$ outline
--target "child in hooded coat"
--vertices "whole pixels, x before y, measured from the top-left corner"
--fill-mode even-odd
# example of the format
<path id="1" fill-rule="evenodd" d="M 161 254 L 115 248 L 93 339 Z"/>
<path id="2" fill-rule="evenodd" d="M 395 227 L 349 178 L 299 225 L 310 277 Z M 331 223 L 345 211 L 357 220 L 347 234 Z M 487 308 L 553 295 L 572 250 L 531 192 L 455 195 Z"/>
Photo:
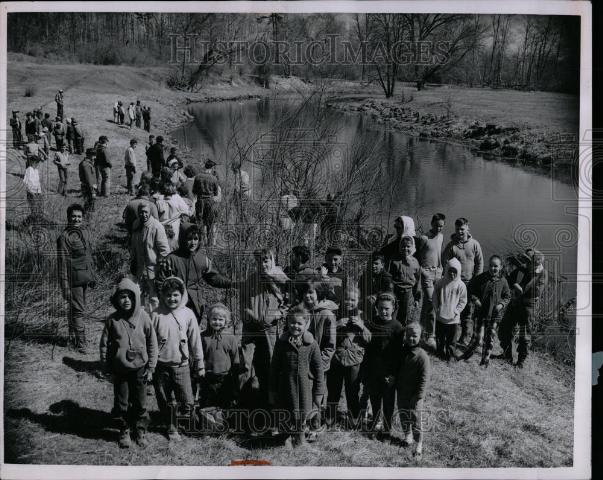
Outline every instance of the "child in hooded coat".
<path id="1" fill-rule="evenodd" d="M 203 377 L 205 373 L 204 358 L 201 338 L 195 314 L 186 305 L 188 300 L 185 286 L 182 280 L 176 277 L 167 277 L 161 287 L 161 299 L 159 307 L 152 315 L 152 322 L 157 335 L 158 347 L 158 360 L 154 380 L 156 397 L 161 414 L 167 427 L 167 433 L 169 440 L 179 440 L 175 407 L 173 409 L 172 394 L 175 394 L 176 399 L 183 417 L 191 415 L 194 402 L 191 379 L 191 372 L 197 378 Z"/>
<path id="2" fill-rule="evenodd" d="M 456 358 L 454 347 L 460 333 L 460 316 L 467 303 L 467 289 L 464 283 L 461 279 L 461 262 L 454 257 L 447 262 L 445 275 L 435 285 L 432 299 L 436 316 L 436 341 L 438 354 L 444 359 L 449 360 L 453 357 Z"/>
<path id="3" fill-rule="evenodd" d="M 158 349 L 157 338 L 150 319 L 146 312 L 141 308 L 140 289 L 131 279 L 126 277 L 119 282 L 111 299 L 116 311 L 107 318 L 100 340 L 100 358 L 105 370 L 113 374 L 114 396 L 114 405 L 112 413 L 117 420 L 120 431 L 120 446 L 126 448 L 130 446 L 130 428 L 134 428 L 134 437 L 139 445 L 145 445 L 144 439 L 149 418 L 146 408 L 147 389 L 146 384 L 151 382 L 157 362 Z"/>

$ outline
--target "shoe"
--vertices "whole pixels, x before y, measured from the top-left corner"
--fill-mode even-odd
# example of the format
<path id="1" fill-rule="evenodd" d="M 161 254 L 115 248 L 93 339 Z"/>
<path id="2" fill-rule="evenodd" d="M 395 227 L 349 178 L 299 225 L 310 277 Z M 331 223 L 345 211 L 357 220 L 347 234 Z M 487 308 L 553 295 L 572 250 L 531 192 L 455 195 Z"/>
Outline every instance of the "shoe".
<path id="1" fill-rule="evenodd" d="M 318 437 L 318 435 L 316 431 L 311 431 L 306 434 L 306 439 L 308 443 L 312 443 L 316 441 Z"/>
<path id="2" fill-rule="evenodd" d="M 293 449 L 293 444 L 291 436 L 288 436 L 285 441 L 284 443 L 284 447 L 287 449 Z"/>
<path id="3" fill-rule="evenodd" d="M 377 433 L 376 438 L 377 436 L 377 440 L 386 445 L 391 445 L 392 441 L 392 438 L 390 432 L 382 431 L 384 432 L 381 432 Z"/>
<path id="4" fill-rule="evenodd" d="M 516 364 L 515 363 L 515 367 L 519 369 L 523 369 L 525 365 L 524 360 L 518 360 Z"/>
<path id="5" fill-rule="evenodd" d="M 413 453 L 413 457 L 416 461 L 420 461 L 422 458 L 422 449 L 423 451 L 422 443 L 417 443 L 417 444 Z"/>
<path id="6" fill-rule="evenodd" d="M 130 448 L 132 443 L 131 441 L 130 432 L 129 430 L 124 430 L 120 432 L 120 435 L 118 443 L 120 448 L 127 449 L 125 448 Z"/>
<path id="7" fill-rule="evenodd" d="M 171 442 L 177 442 L 181 440 L 181 438 L 180 434 L 176 431 L 169 431 L 167 435 L 168 437 L 168 441 Z"/>
<path id="8" fill-rule="evenodd" d="M 480 361 L 480 366 L 484 366 L 486 369 L 489 365 L 489 359 L 487 358 L 482 358 L 481 363 Z"/>
<path id="9" fill-rule="evenodd" d="M 146 432 L 143 430 L 136 430 L 135 440 L 137 445 L 142 448 L 144 448 L 148 446 L 148 441 L 146 437 Z"/>
<path id="10" fill-rule="evenodd" d="M 437 349 L 437 345 L 434 337 L 429 337 L 426 341 L 425 343 L 426 347 L 434 351 Z"/>
<path id="11" fill-rule="evenodd" d="M 403 440 L 402 443 L 403 446 L 407 447 L 413 444 L 414 442 L 413 436 L 410 432 L 405 435 Z"/>

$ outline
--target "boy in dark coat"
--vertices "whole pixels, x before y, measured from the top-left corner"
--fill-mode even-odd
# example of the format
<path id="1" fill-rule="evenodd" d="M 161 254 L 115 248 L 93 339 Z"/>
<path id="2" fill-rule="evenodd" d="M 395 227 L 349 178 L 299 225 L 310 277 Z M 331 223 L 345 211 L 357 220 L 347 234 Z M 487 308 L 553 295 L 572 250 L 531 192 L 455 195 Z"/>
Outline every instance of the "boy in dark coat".
<path id="1" fill-rule="evenodd" d="M 303 245 L 293 246 L 290 261 L 290 265 L 284 268 L 284 272 L 291 281 L 287 293 L 287 300 L 289 304 L 294 305 L 300 302 L 301 298 L 296 290 L 300 288 L 303 284 L 309 280 L 316 278 L 316 272 L 308 264 L 310 257 L 310 252 L 309 248 Z"/>
<path id="2" fill-rule="evenodd" d="M 307 329 L 309 318 L 308 312 L 302 307 L 296 307 L 289 312 L 287 319 L 287 331 L 281 335 L 276 343 L 271 367 L 270 402 L 286 415 L 282 427 L 286 433 L 294 437 L 296 446 L 305 443 L 304 425 L 311 414 L 320 409 L 324 392 L 324 376 L 319 346 Z"/>
<path id="3" fill-rule="evenodd" d="M 423 448 L 422 415 L 424 401 L 431 371 L 429 356 L 419 345 L 422 329 L 419 323 L 412 323 L 407 326 L 404 341 L 404 345 L 400 351 L 395 353 L 390 374 L 386 379 L 387 385 L 395 385 L 397 396 L 397 403 L 402 429 L 405 435 L 404 444 L 409 445 L 416 442 L 413 454 L 417 459 L 421 459 Z"/>
<path id="4" fill-rule="evenodd" d="M 19 111 L 12 111 L 12 116 L 10 120 L 10 125 L 12 130 L 13 138 L 13 148 L 18 149 L 20 148 L 23 141 L 22 127 L 22 123 L 18 116 Z"/>
<path id="5" fill-rule="evenodd" d="M 158 349 L 156 333 L 147 314 L 141 307 L 140 290 L 137 284 L 127 277 L 119 282 L 111 299 L 116 311 L 107 318 L 100 342 L 100 357 L 104 370 L 113 374 L 114 394 L 114 405 L 112 413 L 117 420 L 120 431 L 119 446 L 126 449 L 131 445 L 130 428 L 134 430 L 134 438 L 139 446 L 146 446 L 145 434 L 149 418 L 146 408 L 147 396 L 146 384 L 151 383 L 157 362 Z"/>
<path id="6" fill-rule="evenodd" d="M 493 339 L 496 333 L 497 327 L 511 298 L 510 289 L 503 273 L 502 258 L 494 254 L 489 261 L 489 271 L 481 274 L 471 280 L 468 294 L 476 308 L 476 327 L 472 341 L 462 358 L 468 360 L 484 339 L 484 343 L 480 365 L 488 366 L 490 357 L 493 347 Z"/>
<path id="7" fill-rule="evenodd" d="M 151 144 L 147 150 L 147 157 L 154 177 L 160 177 L 161 171 L 166 165 L 164 155 L 163 136 L 157 136 L 155 143 Z"/>
<path id="8" fill-rule="evenodd" d="M 389 292 L 393 292 L 393 283 L 391 274 L 385 271 L 385 258 L 383 254 L 377 252 L 372 255 L 365 271 L 360 277 L 358 283 L 360 291 L 360 299 L 362 307 L 366 315 L 369 316 L 373 314 L 374 305 L 377 297 L 380 293 Z"/>
<path id="9" fill-rule="evenodd" d="M 390 363 L 402 346 L 403 340 L 403 329 L 402 324 L 393 318 L 396 302 L 395 297 L 390 293 L 383 293 L 378 296 L 376 304 L 377 315 L 369 325 L 371 339 L 365 350 L 365 358 L 366 380 L 373 412 L 373 421 L 371 427 L 371 433 L 379 431 L 382 438 L 389 439 L 394 408 L 395 396 L 395 387 L 386 383 L 383 375 L 390 368 Z M 380 421 L 380 414 L 383 410 L 383 422 Z"/>
<path id="10" fill-rule="evenodd" d="M 231 322 L 231 314 L 227 307 L 219 302 L 209 307 L 208 316 L 208 327 L 201 335 L 206 373 L 201 382 L 201 394 L 200 407 L 217 407 L 223 409 L 231 407 L 236 400 L 236 394 L 238 382 L 237 377 L 239 370 L 239 343 L 237 337 L 230 331 L 224 331 Z"/>

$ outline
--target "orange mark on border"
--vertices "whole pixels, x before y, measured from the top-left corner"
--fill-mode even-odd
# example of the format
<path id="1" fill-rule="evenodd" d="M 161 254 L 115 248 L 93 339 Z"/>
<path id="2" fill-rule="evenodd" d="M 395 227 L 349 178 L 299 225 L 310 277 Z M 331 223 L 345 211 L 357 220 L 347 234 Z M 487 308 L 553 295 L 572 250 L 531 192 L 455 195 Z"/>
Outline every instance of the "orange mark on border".
<path id="1" fill-rule="evenodd" d="M 262 466 L 271 465 L 271 462 L 267 460 L 257 460 L 247 459 L 245 460 L 232 460 L 230 464 L 230 466 Z"/>

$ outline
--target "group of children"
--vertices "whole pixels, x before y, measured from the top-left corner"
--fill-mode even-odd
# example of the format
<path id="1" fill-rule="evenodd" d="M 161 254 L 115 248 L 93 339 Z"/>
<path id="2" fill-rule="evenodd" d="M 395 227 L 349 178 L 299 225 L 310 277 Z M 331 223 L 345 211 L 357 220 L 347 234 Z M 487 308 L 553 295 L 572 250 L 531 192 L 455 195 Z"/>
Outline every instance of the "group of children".
<path id="1" fill-rule="evenodd" d="M 143 445 L 147 418 L 144 395 L 139 391 L 152 379 L 169 440 L 179 439 L 178 419 L 197 415 L 195 407 L 229 410 L 235 406 L 264 409 L 272 415 L 264 426 L 284 432 L 289 443 L 301 444 L 317 435 L 323 425 L 331 425 L 343 417 L 338 410 L 343 391 L 347 408 L 344 425 L 355 428 L 367 425 L 369 434 L 390 443 L 392 422 L 397 411 L 404 434 L 402 445 L 414 445 L 413 455 L 422 457 L 422 415 L 430 374 L 430 358 L 423 348 L 435 334 L 436 353 L 445 360 L 469 359 L 483 340 L 481 365 L 488 366 L 497 327 L 512 296 L 504 274 L 502 259 L 497 254 L 490 258 L 488 271 L 476 274 L 468 283 L 462 280 L 463 264 L 455 255 L 446 261 L 443 276 L 434 282 L 430 300 L 436 327 L 425 331 L 421 324 L 430 323 L 430 316 L 419 318 L 414 310 L 421 307 L 421 274 L 414 240 L 401 229 L 397 252 L 386 247 L 374 253 L 357 286 L 342 268 L 343 251 L 335 247 L 328 248 L 324 264 L 317 269 L 309 267 L 310 250 L 303 246 L 294 247 L 290 265 L 283 270 L 276 266 L 273 252 L 265 249 L 256 252 L 256 272 L 243 282 L 229 284 L 240 288 L 242 334 L 236 334 L 228 307 L 216 303 L 207 310 L 207 328 L 200 332 L 201 313 L 190 309 L 186 282 L 175 276 L 160 276 L 159 305 L 149 316 L 141 308 L 138 285 L 127 279 L 120 282 L 112 299 L 117 311 L 108 318 L 101 342 L 101 359 L 114 372 L 115 398 L 114 413 L 121 417 L 120 445 L 126 447 L 131 444 L 129 425 L 133 427 L 136 441 Z M 462 355 L 457 352 L 462 315 L 469 304 L 476 310 L 469 315 L 476 319 L 475 332 Z M 442 228 L 443 215 L 437 214 L 432 221 L 432 229 Z M 469 226 L 464 218 L 456 222 L 457 230 Z M 366 413 L 369 400 L 373 419 Z M 534 284 L 533 271 L 526 274 Z M 531 251 L 533 261 L 540 255 Z M 516 282 L 514 290 L 523 288 Z"/>

